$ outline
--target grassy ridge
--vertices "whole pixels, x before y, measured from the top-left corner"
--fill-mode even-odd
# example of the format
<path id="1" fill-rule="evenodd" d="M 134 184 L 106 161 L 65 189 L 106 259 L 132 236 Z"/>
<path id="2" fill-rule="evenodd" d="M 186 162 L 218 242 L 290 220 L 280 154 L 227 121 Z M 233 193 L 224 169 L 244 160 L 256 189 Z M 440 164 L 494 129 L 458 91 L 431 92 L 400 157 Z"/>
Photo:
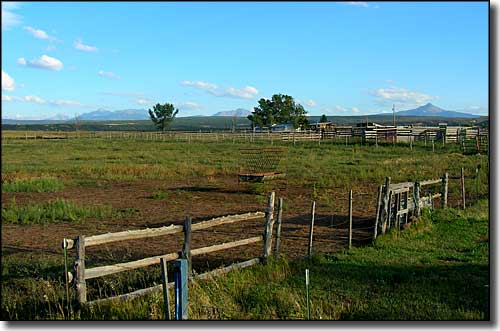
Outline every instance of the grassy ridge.
<path id="1" fill-rule="evenodd" d="M 211 280 L 191 283 L 189 290 L 189 319 L 307 319 L 304 269 L 310 269 L 311 319 L 356 320 L 489 320 L 489 279 L 488 202 L 483 200 L 465 211 L 453 209 L 424 212 L 423 217 L 401 232 L 392 232 L 378 238 L 374 246 L 354 249 L 336 254 L 314 256 L 312 260 L 289 261 L 275 258 L 266 266 L 260 265 Z M 5 319 L 62 319 L 66 316 L 61 262 L 56 260 L 23 263 L 8 255 L 3 260 L 3 291 L 2 312 Z M 103 305 L 70 315 L 72 319 L 163 319 L 163 301 L 160 293 L 129 302 Z M 108 282 L 100 292 L 105 296 L 113 295 L 118 286 L 130 290 L 131 283 L 152 284 L 151 274 L 143 274 L 138 270 L 121 278 L 120 282 Z"/>

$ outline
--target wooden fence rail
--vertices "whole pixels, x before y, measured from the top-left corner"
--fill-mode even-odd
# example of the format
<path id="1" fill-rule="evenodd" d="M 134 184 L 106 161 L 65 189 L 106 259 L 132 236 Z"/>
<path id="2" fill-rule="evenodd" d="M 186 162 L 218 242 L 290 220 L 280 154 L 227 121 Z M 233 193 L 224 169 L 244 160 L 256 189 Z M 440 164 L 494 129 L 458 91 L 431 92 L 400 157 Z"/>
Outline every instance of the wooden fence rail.
<path id="1" fill-rule="evenodd" d="M 383 234 L 393 226 L 400 230 L 402 225 L 408 224 L 410 213 L 419 218 L 421 208 L 426 207 L 434 207 L 433 200 L 437 198 L 441 197 L 442 201 L 442 207 L 446 208 L 447 204 L 448 190 L 448 182 L 449 178 L 448 173 L 445 173 L 442 178 L 438 178 L 413 182 L 391 183 L 390 177 L 386 178 L 385 185 L 381 185 L 377 201 L 375 223 L 373 238 L 374 241 L 379 233 Z M 434 185 L 435 184 L 441 184 L 441 188 L 440 192 L 421 197 L 421 188 L 424 186 Z M 412 189 L 412 194 L 409 193 Z"/>
<path id="2" fill-rule="evenodd" d="M 114 297 L 106 298 L 87 302 L 87 291 L 86 280 L 92 279 L 161 263 L 162 260 L 171 261 L 181 258 L 189 259 L 188 266 L 191 271 L 191 257 L 264 241 L 264 255 L 260 258 L 254 259 L 196 276 L 196 279 L 219 273 L 252 265 L 260 261 L 265 262 L 271 251 L 272 239 L 272 231 L 274 220 L 274 191 L 268 194 L 268 204 L 266 212 L 253 212 L 242 214 L 219 217 L 197 223 L 191 225 L 191 219 L 187 218 L 184 225 L 173 225 L 157 228 L 109 233 L 87 237 L 79 236 L 74 239 L 63 239 L 63 249 L 76 249 L 76 257 L 74 265 L 74 274 L 68 273 L 69 279 L 73 279 L 77 295 L 77 301 L 80 305 L 85 304 L 93 304 L 109 300 L 126 300 L 150 293 L 157 290 L 161 290 L 161 286 L 144 289 Z M 173 234 L 184 232 L 184 243 L 182 251 L 157 256 L 149 257 L 138 260 L 111 265 L 89 268 L 85 268 L 85 248 L 119 241 L 141 239 Z M 263 235 L 194 249 L 190 249 L 191 232 L 217 226 L 243 221 L 259 219 L 265 218 L 265 229 Z"/>

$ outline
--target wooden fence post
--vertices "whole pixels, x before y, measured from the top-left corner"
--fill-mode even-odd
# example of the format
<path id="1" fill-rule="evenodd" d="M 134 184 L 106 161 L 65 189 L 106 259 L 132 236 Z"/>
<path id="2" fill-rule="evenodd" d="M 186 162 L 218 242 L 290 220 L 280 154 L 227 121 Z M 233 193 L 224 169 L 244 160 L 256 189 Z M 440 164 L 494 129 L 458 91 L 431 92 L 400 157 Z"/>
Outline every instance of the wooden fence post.
<path id="1" fill-rule="evenodd" d="M 164 257 L 163 256 L 160 260 L 162 279 L 162 285 L 164 301 L 164 316 L 165 320 L 169 320 L 171 319 L 169 306 L 170 308 L 168 290 L 168 285 L 167 266 L 166 261 Z"/>
<path id="2" fill-rule="evenodd" d="M 448 172 L 446 172 L 443 177 L 442 180 L 442 191 L 441 196 L 442 208 L 447 208 L 448 192 L 448 185 L 449 177 Z"/>
<path id="3" fill-rule="evenodd" d="M 86 284 L 85 277 L 85 236 L 78 236 L 75 241 L 76 257 L 74 268 L 75 268 L 75 285 L 77 293 L 77 301 L 80 306 L 87 302 Z"/>
<path id="4" fill-rule="evenodd" d="M 390 200 L 389 202 L 390 187 L 391 177 L 386 177 L 386 178 L 383 201 L 383 207 L 380 219 L 381 225 L 382 234 L 385 234 L 387 227 L 387 219 L 389 206 Z"/>
<path id="5" fill-rule="evenodd" d="M 462 208 L 464 209 L 466 208 L 466 204 L 465 187 L 465 180 L 464 173 L 464 169 L 462 166 L 461 171 L 461 178 L 460 176 L 461 184 L 461 188 L 462 204 Z"/>
<path id="6" fill-rule="evenodd" d="M 274 256 L 278 256 L 279 250 L 280 238 L 282 219 L 282 213 L 283 203 L 283 199 L 281 196 L 278 200 L 278 205 L 277 224 L 276 239 L 275 243 Z"/>
<path id="7" fill-rule="evenodd" d="M 420 216 L 420 211 L 421 213 L 420 206 L 420 184 L 418 181 L 414 183 L 414 189 L 413 193 L 414 197 L 414 203 L 415 215 L 418 219 Z"/>
<path id="8" fill-rule="evenodd" d="M 475 179 L 476 185 L 476 203 L 479 199 L 480 181 L 479 178 L 480 170 L 480 166 L 479 164 L 476 168 L 476 175 Z"/>
<path id="9" fill-rule="evenodd" d="M 188 265 L 187 266 L 188 275 L 191 276 L 192 270 L 191 244 L 191 224 L 192 222 L 191 217 L 187 216 L 185 220 L 183 227 L 184 237 L 184 241 L 181 256 L 182 258 L 187 260 Z"/>
<path id="10" fill-rule="evenodd" d="M 387 222 L 387 229 L 390 229 L 391 227 L 392 207 L 391 205 L 393 193 L 392 191 L 389 192 L 388 201 L 388 205 Z"/>
<path id="11" fill-rule="evenodd" d="M 309 235 L 308 250 L 308 256 L 311 257 L 313 242 L 313 232 L 315 216 L 315 205 L 316 205 L 315 201 L 312 202 L 311 211 L 311 219 Z"/>
<path id="12" fill-rule="evenodd" d="M 376 240 L 378 228 L 380 212 L 381 212 L 381 205 L 382 193 L 383 185 L 380 185 L 379 187 L 377 199 L 376 214 L 375 225 L 374 227 L 373 242 Z"/>
<path id="13" fill-rule="evenodd" d="M 266 222 L 264 232 L 264 244 L 263 263 L 267 263 L 267 259 L 271 254 L 272 232 L 274 221 L 274 210 L 275 192 L 269 192 L 268 195 L 268 200 L 266 212 Z"/>
<path id="14" fill-rule="evenodd" d="M 352 245 L 352 188 L 349 193 L 349 236 L 348 240 L 349 240 L 348 244 L 348 248 L 351 249 Z"/>

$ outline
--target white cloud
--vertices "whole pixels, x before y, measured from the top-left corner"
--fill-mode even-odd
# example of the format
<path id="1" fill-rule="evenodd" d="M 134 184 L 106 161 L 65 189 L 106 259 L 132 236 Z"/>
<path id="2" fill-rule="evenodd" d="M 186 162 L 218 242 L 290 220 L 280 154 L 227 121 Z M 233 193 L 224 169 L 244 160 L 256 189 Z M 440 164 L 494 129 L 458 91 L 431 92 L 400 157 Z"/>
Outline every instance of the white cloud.
<path id="1" fill-rule="evenodd" d="M 17 61 L 18 64 L 25 66 L 49 70 L 58 71 L 62 70 L 64 66 L 62 62 L 59 60 L 55 58 L 45 55 L 43 55 L 39 58 L 31 61 L 27 61 L 23 58 L 19 58 Z"/>
<path id="2" fill-rule="evenodd" d="M 344 3 L 347 5 L 359 7 L 368 8 L 379 8 L 379 6 L 377 5 L 370 4 L 369 2 L 359 1 L 349 1 Z"/>
<path id="3" fill-rule="evenodd" d="M 152 101 L 148 99 L 142 98 L 138 99 L 137 98 L 136 103 L 139 105 L 147 105 L 152 103 Z"/>
<path id="4" fill-rule="evenodd" d="M 12 77 L 2 70 L 2 90 L 7 91 L 14 91 L 15 89 L 15 82 L 13 78 Z"/>
<path id="5" fill-rule="evenodd" d="M 85 52 L 94 52 L 98 51 L 97 47 L 83 44 L 82 40 L 80 39 L 79 39 L 74 42 L 74 48 Z"/>
<path id="6" fill-rule="evenodd" d="M 211 91 L 215 90 L 219 87 L 217 85 L 201 81 L 183 81 L 179 83 L 184 86 L 189 86 L 204 90 Z"/>
<path id="7" fill-rule="evenodd" d="M 377 97 L 377 102 L 382 105 L 389 105 L 394 103 L 400 106 L 410 106 L 421 105 L 430 101 L 438 99 L 438 97 L 419 92 L 409 90 L 405 88 L 397 87 L 393 86 L 391 87 L 378 89 L 372 92 L 372 96 L 373 95 Z"/>
<path id="8" fill-rule="evenodd" d="M 17 2 L 1 2 L 1 12 L 2 30 L 8 30 L 12 27 L 22 23 L 22 21 L 21 16 L 17 15 L 11 11 L 15 10 L 19 8 L 19 3 Z"/>
<path id="9" fill-rule="evenodd" d="M 121 79 L 121 77 L 112 72 L 108 72 L 101 70 L 98 73 L 99 76 L 119 80 Z"/>
<path id="10" fill-rule="evenodd" d="M 306 106 L 313 107 L 317 106 L 317 104 L 314 100 L 310 99 L 311 100 L 307 100 L 303 102 Z"/>
<path id="11" fill-rule="evenodd" d="M 215 84 L 205 82 L 201 81 L 181 81 L 180 85 L 193 87 L 204 91 L 218 97 L 229 97 L 247 99 L 253 99 L 258 94 L 258 90 L 254 87 L 250 86 L 246 86 L 240 89 L 232 87 L 223 88 Z"/>
<path id="12" fill-rule="evenodd" d="M 49 105 L 60 107 L 66 106 L 75 107 L 81 107 L 85 106 L 81 103 L 77 101 L 71 100 L 54 100 L 49 102 L 51 104 Z"/>
<path id="13" fill-rule="evenodd" d="M 187 101 L 188 102 L 181 103 L 176 106 L 180 109 L 194 110 L 198 110 L 202 108 L 199 104 L 195 102 Z"/>
<path id="14" fill-rule="evenodd" d="M 369 6 L 370 5 L 366 2 L 358 1 L 350 1 L 346 3 L 349 4 L 347 5 L 362 7 L 368 8 Z"/>
<path id="15" fill-rule="evenodd" d="M 53 37 L 48 35 L 45 31 L 38 29 L 36 29 L 30 26 L 23 27 L 25 28 L 23 29 L 26 30 L 34 37 L 38 39 L 53 41 L 57 40 L 57 39 Z"/>
<path id="16" fill-rule="evenodd" d="M 6 101 L 9 102 L 14 101 L 18 101 L 22 100 L 20 98 L 16 96 L 2 95 L 2 101 Z"/>
<path id="17" fill-rule="evenodd" d="M 214 93 L 213 94 L 217 96 L 222 96 L 222 97 L 226 96 L 230 97 L 248 99 L 252 99 L 258 94 L 258 90 L 255 88 L 251 86 L 245 86 L 245 87 L 241 89 L 237 89 L 233 87 L 228 87 L 230 88 L 225 89 L 225 91 L 221 93 L 220 92 Z"/>
<path id="18" fill-rule="evenodd" d="M 44 104 L 45 102 L 46 101 L 37 96 L 28 95 L 23 97 L 23 100 L 27 102 L 33 102 L 39 104 Z"/>
<path id="19" fill-rule="evenodd" d="M 352 107 L 351 110 L 351 111 L 353 114 L 357 114 L 361 111 L 356 107 Z"/>

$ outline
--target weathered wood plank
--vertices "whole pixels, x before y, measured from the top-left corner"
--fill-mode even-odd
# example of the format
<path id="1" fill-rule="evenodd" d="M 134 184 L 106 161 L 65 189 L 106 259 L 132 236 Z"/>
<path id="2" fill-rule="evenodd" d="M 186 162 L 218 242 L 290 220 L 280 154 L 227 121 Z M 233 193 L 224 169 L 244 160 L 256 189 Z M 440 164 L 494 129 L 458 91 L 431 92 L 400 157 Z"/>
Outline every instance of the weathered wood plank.
<path id="1" fill-rule="evenodd" d="M 311 211 L 311 219 L 309 235 L 308 248 L 308 256 L 311 257 L 313 244 L 313 235 L 315 216 L 315 208 L 316 202 L 314 201 L 312 202 Z"/>
<path id="2" fill-rule="evenodd" d="M 215 245 L 211 246 L 194 249 L 191 250 L 191 256 L 200 255 L 227 249 L 245 245 L 254 243 L 259 242 L 263 240 L 263 236 L 255 236 L 257 237 L 253 237 L 236 241 L 225 243 Z"/>
<path id="3" fill-rule="evenodd" d="M 398 183 L 390 184 L 390 190 L 392 190 L 392 191 L 406 188 L 410 188 L 414 186 L 414 183 L 410 182 L 401 182 L 403 183 Z"/>
<path id="4" fill-rule="evenodd" d="M 351 249 L 352 247 L 352 188 L 349 192 L 349 233 L 348 244 L 348 248 Z"/>
<path id="5" fill-rule="evenodd" d="M 170 253 L 164 255 L 156 256 L 134 261 L 105 266 L 98 267 L 87 269 L 85 273 L 85 279 L 90 279 L 100 277 L 125 271 L 132 270 L 144 267 L 151 265 L 160 263 L 160 259 L 163 258 L 167 261 L 171 261 L 179 258 L 179 253 Z"/>
<path id="6" fill-rule="evenodd" d="M 182 249 L 181 258 L 186 259 L 188 264 L 188 273 L 190 276 L 192 271 L 191 244 L 191 237 L 192 239 L 191 233 L 192 231 L 191 226 L 192 222 L 191 217 L 188 216 L 185 221 L 184 224 L 183 230 L 184 236 L 183 248 Z"/>
<path id="7" fill-rule="evenodd" d="M 113 242 L 126 240 L 147 238 L 183 232 L 183 225 L 172 225 L 156 228 L 133 230 L 97 235 L 86 238 L 86 247 L 104 244 Z M 232 223 L 240 221 L 262 218 L 266 215 L 262 212 L 252 212 L 244 214 L 225 216 L 197 223 L 192 225 L 192 231 L 204 229 L 215 226 Z M 68 239 L 68 248 L 73 247 L 73 241 Z"/>
<path id="8" fill-rule="evenodd" d="M 76 251 L 76 258 L 74 267 L 75 271 L 75 285 L 77 293 L 77 301 L 80 305 L 85 303 L 87 300 L 86 282 L 85 257 L 85 236 L 78 236 L 75 243 Z"/>
<path id="9" fill-rule="evenodd" d="M 423 186 L 435 184 L 443 182 L 441 178 L 436 178 L 438 179 L 433 179 L 421 181 L 420 184 L 421 188 Z"/>
<path id="10" fill-rule="evenodd" d="M 276 239 L 275 243 L 274 254 L 276 256 L 278 256 L 279 252 L 279 248 L 281 236 L 282 215 L 283 203 L 283 199 L 281 196 L 278 200 L 278 205 L 277 224 Z"/>
<path id="11" fill-rule="evenodd" d="M 375 224 L 374 228 L 373 241 L 375 241 L 377 236 L 378 227 L 380 214 L 381 210 L 381 207 L 383 187 L 381 184 L 379 187 L 377 199 L 376 214 Z"/>
<path id="12" fill-rule="evenodd" d="M 264 243 L 263 262 L 266 263 L 268 258 L 271 254 L 272 235 L 274 220 L 274 211 L 275 191 L 268 193 L 268 200 L 266 212 L 266 220 L 263 238 L 264 239 Z"/>
<path id="13" fill-rule="evenodd" d="M 87 306 L 88 305 L 92 306 L 111 301 L 114 302 L 125 301 L 144 296 L 153 293 L 157 292 L 162 291 L 162 284 L 139 290 L 125 294 L 112 297 L 105 298 L 87 302 Z M 201 274 L 192 277 L 192 279 L 198 279 L 202 280 L 222 274 L 235 270 L 241 269 L 252 266 L 260 262 L 260 258 L 254 258 L 246 261 L 234 264 L 230 266 L 217 269 Z M 173 282 L 168 283 L 168 288 L 173 288 L 176 284 Z"/>
<path id="14" fill-rule="evenodd" d="M 166 262 L 164 258 L 161 258 L 160 261 L 162 280 L 162 286 L 164 302 L 164 316 L 165 320 L 170 320 L 171 318 L 170 311 L 170 307 L 168 289 L 168 283 L 167 266 Z"/>
<path id="15" fill-rule="evenodd" d="M 252 266 L 259 263 L 261 259 L 257 258 L 256 258 L 249 260 L 231 265 L 226 267 L 220 268 L 201 274 L 197 275 L 193 278 L 198 280 L 198 279 L 202 280 L 219 275 L 227 273 L 234 270 L 237 270 Z"/>

